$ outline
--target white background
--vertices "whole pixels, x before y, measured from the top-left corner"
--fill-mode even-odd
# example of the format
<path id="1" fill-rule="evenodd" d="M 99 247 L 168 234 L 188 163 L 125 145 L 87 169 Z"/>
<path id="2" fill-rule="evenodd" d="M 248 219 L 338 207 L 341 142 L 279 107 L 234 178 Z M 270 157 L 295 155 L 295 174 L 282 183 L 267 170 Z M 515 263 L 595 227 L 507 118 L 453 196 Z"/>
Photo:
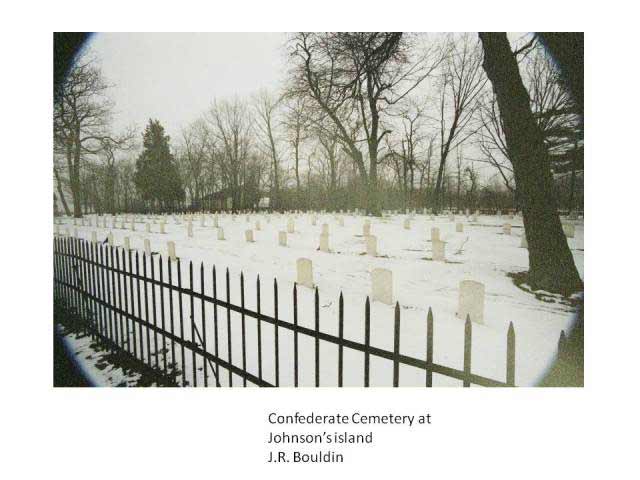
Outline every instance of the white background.
<path id="1" fill-rule="evenodd" d="M 293 1 L 205 3 L 109 1 L 90 1 L 4 4 L 2 17 L 1 130 L 2 225 L 1 306 L 0 476 L 4 478 L 154 478 L 316 478 L 358 476 L 374 479 L 391 477 L 474 478 L 578 478 L 582 476 L 625 478 L 633 476 L 637 443 L 638 321 L 638 230 L 637 226 L 638 136 L 638 41 L 633 33 L 637 16 L 626 3 L 610 1 L 593 8 L 580 1 L 518 2 L 400 2 Z M 52 389 L 52 291 L 51 287 L 52 177 L 51 169 L 52 31 L 266 31 L 325 30 L 479 31 L 585 31 L 586 166 L 586 385 L 585 389 L 511 390 L 470 389 L 334 390 L 266 390 Z M 286 414 L 296 410 L 326 413 L 360 410 L 367 413 L 432 414 L 433 425 L 422 429 L 378 428 L 376 446 L 354 449 L 344 465 L 265 465 L 266 414 L 275 409 Z M 612 251 L 607 242 L 611 231 L 629 236 L 623 247 Z"/>

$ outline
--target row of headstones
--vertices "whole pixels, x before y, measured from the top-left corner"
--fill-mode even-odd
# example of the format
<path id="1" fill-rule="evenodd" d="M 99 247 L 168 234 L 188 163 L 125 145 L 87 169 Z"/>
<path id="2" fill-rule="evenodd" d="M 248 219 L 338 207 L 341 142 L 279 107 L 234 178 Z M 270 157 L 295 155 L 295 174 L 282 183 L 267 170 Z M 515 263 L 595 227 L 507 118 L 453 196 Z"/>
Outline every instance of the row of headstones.
<path id="1" fill-rule="evenodd" d="M 174 241 L 167 241 L 167 256 L 173 260 L 176 260 L 176 247 Z M 145 238 L 143 242 L 145 255 L 149 256 L 152 254 L 151 245 L 151 239 Z M 132 250 L 131 246 L 130 237 L 124 237 L 122 246 L 126 251 Z M 112 232 L 107 233 L 106 241 L 107 245 L 111 246 L 115 246 L 114 237 Z M 91 242 L 98 243 L 97 234 L 94 230 L 91 235 Z"/>
<path id="2" fill-rule="evenodd" d="M 444 262 L 446 261 L 445 251 L 446 249 L 446 243 L 440 239 L 440 229 L 434 226 L 431 230 L 432 254 L 432 260 Z M 377 245 L 377 237 L 371 234 L 371 225 L 368 221 L 363 226 L 363 235 L 365 239 L 366 250 L 366 254 L 372 256 L 378 256 Z M 330 253 L 329 240 L 329 228 L 328 224 L 323 224 L 319 247 L 320 251 Z M 290 223 L 288 232 L 282 231 L 278 232 L 278 242 L 280 246 L 287 247 L 287 233 L 294 233 L 294 230 Z M 251 243 L 255 241 L 253 230 L 245 230 L 245 241 Z"/>
<path id="3" fill-rule="evenodd" d="M 440 240 L 438 227 L 431 228 L 431 236 L 433 256 L 433 260 L 438 261 L 445 261 L 445 248 L 446 242 Z M 377 248 L 377 237 L 370 233 L 371 226 L 370 222 L 366 221 L 363 226 L 363 235 L 365 238 L 366 250 L 366 254 L 374 257 L 378 255 Z M 329 224 L 323 224 L 320 239 L 319 251 L 330 253 L 329 240 Z M 289 222 L 287 231 L 278 231 L 278 242 L 280 246 L 287 247 L 287 233 L 295 233 L 294 225 Z M 255 242 L 254 234 L 253 230 L 245 230 L 245 241 L 251 243 Z"/>
<path id="4" fill-rule="evenodd" d="M 470 280 L 463 280 L 459 285 L 458 317 L 464 319 L 468 316 L 476 323 L 483 324 L 485 287 L 482 283 Z M 393 275 L 390 269 L 376 268 L 371 271 L 371 300 L 380 302 L 389 305 L 393 305 L 394 300 L 393 291 Z M 313 268 L 312 261 L 307 258 L 298 258 L 296 264 L 297 271 L 296 280 L 297 284 L 310 288 L 314 288 Z"/>
<path id="5" fill-rule="evenodd" d="M 119 215 L 96 215 L 96 227 L 101 219 L 106 228 L 107 217 L 111 218 L 113 223 L 117 221 L 128 222 L 140 221 L 140 219 L 149 220 L 155 224 L 159 219 L 161 223 L 165 223 L 167 216 L 172 216 L 176 224 L 185 221 L 192 221 L 194 217 L 200 218 L 203 227 L 207 215 L 212 215 L 212 212 L 203 212 L 198 214 L 182 213 L 176 214 L 136 216 L 126 215 L 119 219 Z M 272 212 L 276 215 L 312 215 L 314 224 L 318 213 L 322 214 L 326 214 L 327 210 L 311 211 L 292 210 L 283 212 Z M 345 211 L 341 209 L 333 214 L 359 215 L 363 213 L 358 209 Z M 80 218 L 80 226 L 92 226 L 90 216 Z M 251 210 L 241 213 L 246 215 L 248 223 L 251 215 L 264 215 Z M 234 220 L 240 213 L 231 213 L 223 212 L 218 215 L 229 216 Z M 405 208 L 404 213 L 409 215 L 413 218 L 417 213 L 416 209 L 410 210 Z M 386 210 L 384 214 L 400 214 L 401 210 Z M 455 215 L 449 211 L 444 211 L 443 214 L 448 215 L 450 220 L 454 221 Z M 432 209 L 422 208 L 423 215 L 431 214 L 433 219 Z M 476 210 L 472 218 L 476 221 L 480 210 Z M 466 209 L 464 213 L 468 219 L 470 215 L 470 210 Z M 78 218 L 73 218 L 74 225 L 77 226 Z M 501 216 L 501 211 L 498 211 L 496 215 Z M 513 214 L 508 216 L 513 219 Z"/>

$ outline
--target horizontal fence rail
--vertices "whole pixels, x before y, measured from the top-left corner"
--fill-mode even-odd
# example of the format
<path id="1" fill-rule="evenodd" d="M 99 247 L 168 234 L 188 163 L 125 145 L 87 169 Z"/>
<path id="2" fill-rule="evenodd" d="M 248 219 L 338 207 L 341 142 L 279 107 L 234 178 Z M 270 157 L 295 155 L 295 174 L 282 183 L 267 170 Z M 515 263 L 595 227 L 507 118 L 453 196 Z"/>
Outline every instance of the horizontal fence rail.
<path id="1" fill-rule="evenodd" d="M 426 356 L 422 359 L 402 354 L 400 346 L 400 304 L 395 305 L 393 331 L 393 351 L 371 345 L 371 311 L 369 297 L 365 301 L 364 324 L 364 344 L 344 337 L 344 298 L 340 292 L 338 307 L 338 336 L 320 330 L 319 293 L 316 286 L 314 293 L 314 329 L 300 325 L 298 315 L 298 286 L 294 284 L 292 293 L 293 319 L 289 321 L 279 318 L 278 307 L 279 298 L 277 279 L 273 281 L 273 317 L 261 312 L 262 285 L 258 275 L 256 282 L 256 311 L 245 307 L 245 277 L 240 273 L 240 305 L 231 302 L 231 286 L 229 269 L 225 271 L 224 299 L 219 296 L 216 266 L 206 273 L 203 263 L 199 267 L 199 285 L 194 285 L 194 264 L 189 260 L 188 283 L 184 285 L 180 259 L 172 260 L 153 253 L 149 258 L 145 253 L 69 237 L 56 237 L 54 241 L 54 300 L 78 318 L 83 331 L 109 350 L 126 356 L 157 375 L 158 384 L 181 386 L 238 386 L 234 381 L 234 375 L 240 378 L 243 386 L 279 387 L 282 361 L 293 362 L 293 386 L 299 386 L 301 373 L 300 356 L 300 335 L 312 339 L 314 352 L 314 381 L 316 387 L 332 385 L 321 385 L 321 343 L 337 346 L 337 386 L 342 387 L 344 382 L 345 350 L 363 353 L 363 385 L 369 388 L 371 377 L 371 356 L 388 360 L 393 364 L 392 386 L 400 387 L 400 365 L 414 367 L 424 372 L 424 386 L 432 387 L 434 373 L 461 381 L 463 386 L 507 387 L 515 385 L 515 331 L 511 323 L 507 332 L 506 375 L 504 381 L 473 374 L 471 360 L 472 324 L 468 316 L 465 322 L 463 370 L 434 363 L 434 324 L 432 310 L 428 311 L 425 332 Z M 247 318 L 256 319 L 257 367 L 252 373 L 247 366 Z M 273 333 L 273 379 L 265 380 L 264 325 L 272 326 Z M 281 359 L 280 329 L 293 335 L 292 358 Z M 205 275 L 211 279 L 209 293 L 205 288 Z M 241 346 L 240 353 L 233 349 L 238 338 Z M 223 327 L 227 330 L 223 340 L 220 331 Z M 227 339 L 224 353 L 222 342 Z"/>

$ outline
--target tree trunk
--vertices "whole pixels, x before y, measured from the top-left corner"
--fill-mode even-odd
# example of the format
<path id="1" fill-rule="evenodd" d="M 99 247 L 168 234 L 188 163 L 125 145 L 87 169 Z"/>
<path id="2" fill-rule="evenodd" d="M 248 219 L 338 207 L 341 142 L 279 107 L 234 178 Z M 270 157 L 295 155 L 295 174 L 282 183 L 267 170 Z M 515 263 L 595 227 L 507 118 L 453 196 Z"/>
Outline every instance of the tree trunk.
<path id="1" fill-rule="evenodd" d="M 528 283 L 534 288 L 567 294 L 582 289 L 582 283 L 562 228 L 553 191 L 552 177 L 542 136 L 531 111 L 528 94 L 521 79 L 516 59 L 511 49 L 505 32 L 479 34 L 484 50 L 483 67 L 492 84 L 497 98 L 503 124 L 505 137 L 514 171 L 516 186 L 522 204 L 525 229 L 529 250 L 529 268 Z"/>
<path id="2" fill-rule="evenodd" d="M 570 193 L 568 201 L 568 211 L 570 215 L 573 211 L 574 203 L 575 190 L 576 176 L 576 158 L 574 158 L 572 162 L 572 168 L 570 180 Z M 577 152 L 577 142 L 575 146 Z"/>
<path id="3" fill-rule="evenodd" d="M 370 150 L 370 164 L 369 173 L 366 185 L 367 185 L 367 213 L 376 216 L 381 216 L 381 211 L 379 201 L 377 178 L 377 149 L 375 150 Z M 373 156 L 375 151 L 375 157 Z"/>
<path id="4" fill-rule="evenodd" d="M 301 186 L 299 170 L 299 141 L 296 139 L 294 143 L 295 161 L 295 167 L 296 189 L 296 207 L 299 208 L 301 207 Z"/>
<path id="5" fill-rule="evenodd" d="M 59 196 L 64 209 L 65 215 L 69 216 L 70 214 L 70 210 L 67 203 L 64 193 L 62 189 L 62 186 L 57 169 L 54 166 L 54 173 L 56 180 L 58 195 Z"/>

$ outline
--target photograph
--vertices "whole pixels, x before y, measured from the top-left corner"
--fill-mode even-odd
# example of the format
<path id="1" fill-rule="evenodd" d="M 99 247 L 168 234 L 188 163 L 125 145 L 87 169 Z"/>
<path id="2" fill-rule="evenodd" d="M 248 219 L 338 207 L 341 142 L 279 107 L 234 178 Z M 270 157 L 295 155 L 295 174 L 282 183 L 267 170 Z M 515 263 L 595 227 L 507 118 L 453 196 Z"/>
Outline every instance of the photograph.
<path id="1" fill-rule="evenodd" d="M 584 387 L 584 32 L 333 32 L 101 33 L 53 32 L 52 133 L 52 187 L 46 194 L 53 243 L 52 318 L 53 387 Z"/>

